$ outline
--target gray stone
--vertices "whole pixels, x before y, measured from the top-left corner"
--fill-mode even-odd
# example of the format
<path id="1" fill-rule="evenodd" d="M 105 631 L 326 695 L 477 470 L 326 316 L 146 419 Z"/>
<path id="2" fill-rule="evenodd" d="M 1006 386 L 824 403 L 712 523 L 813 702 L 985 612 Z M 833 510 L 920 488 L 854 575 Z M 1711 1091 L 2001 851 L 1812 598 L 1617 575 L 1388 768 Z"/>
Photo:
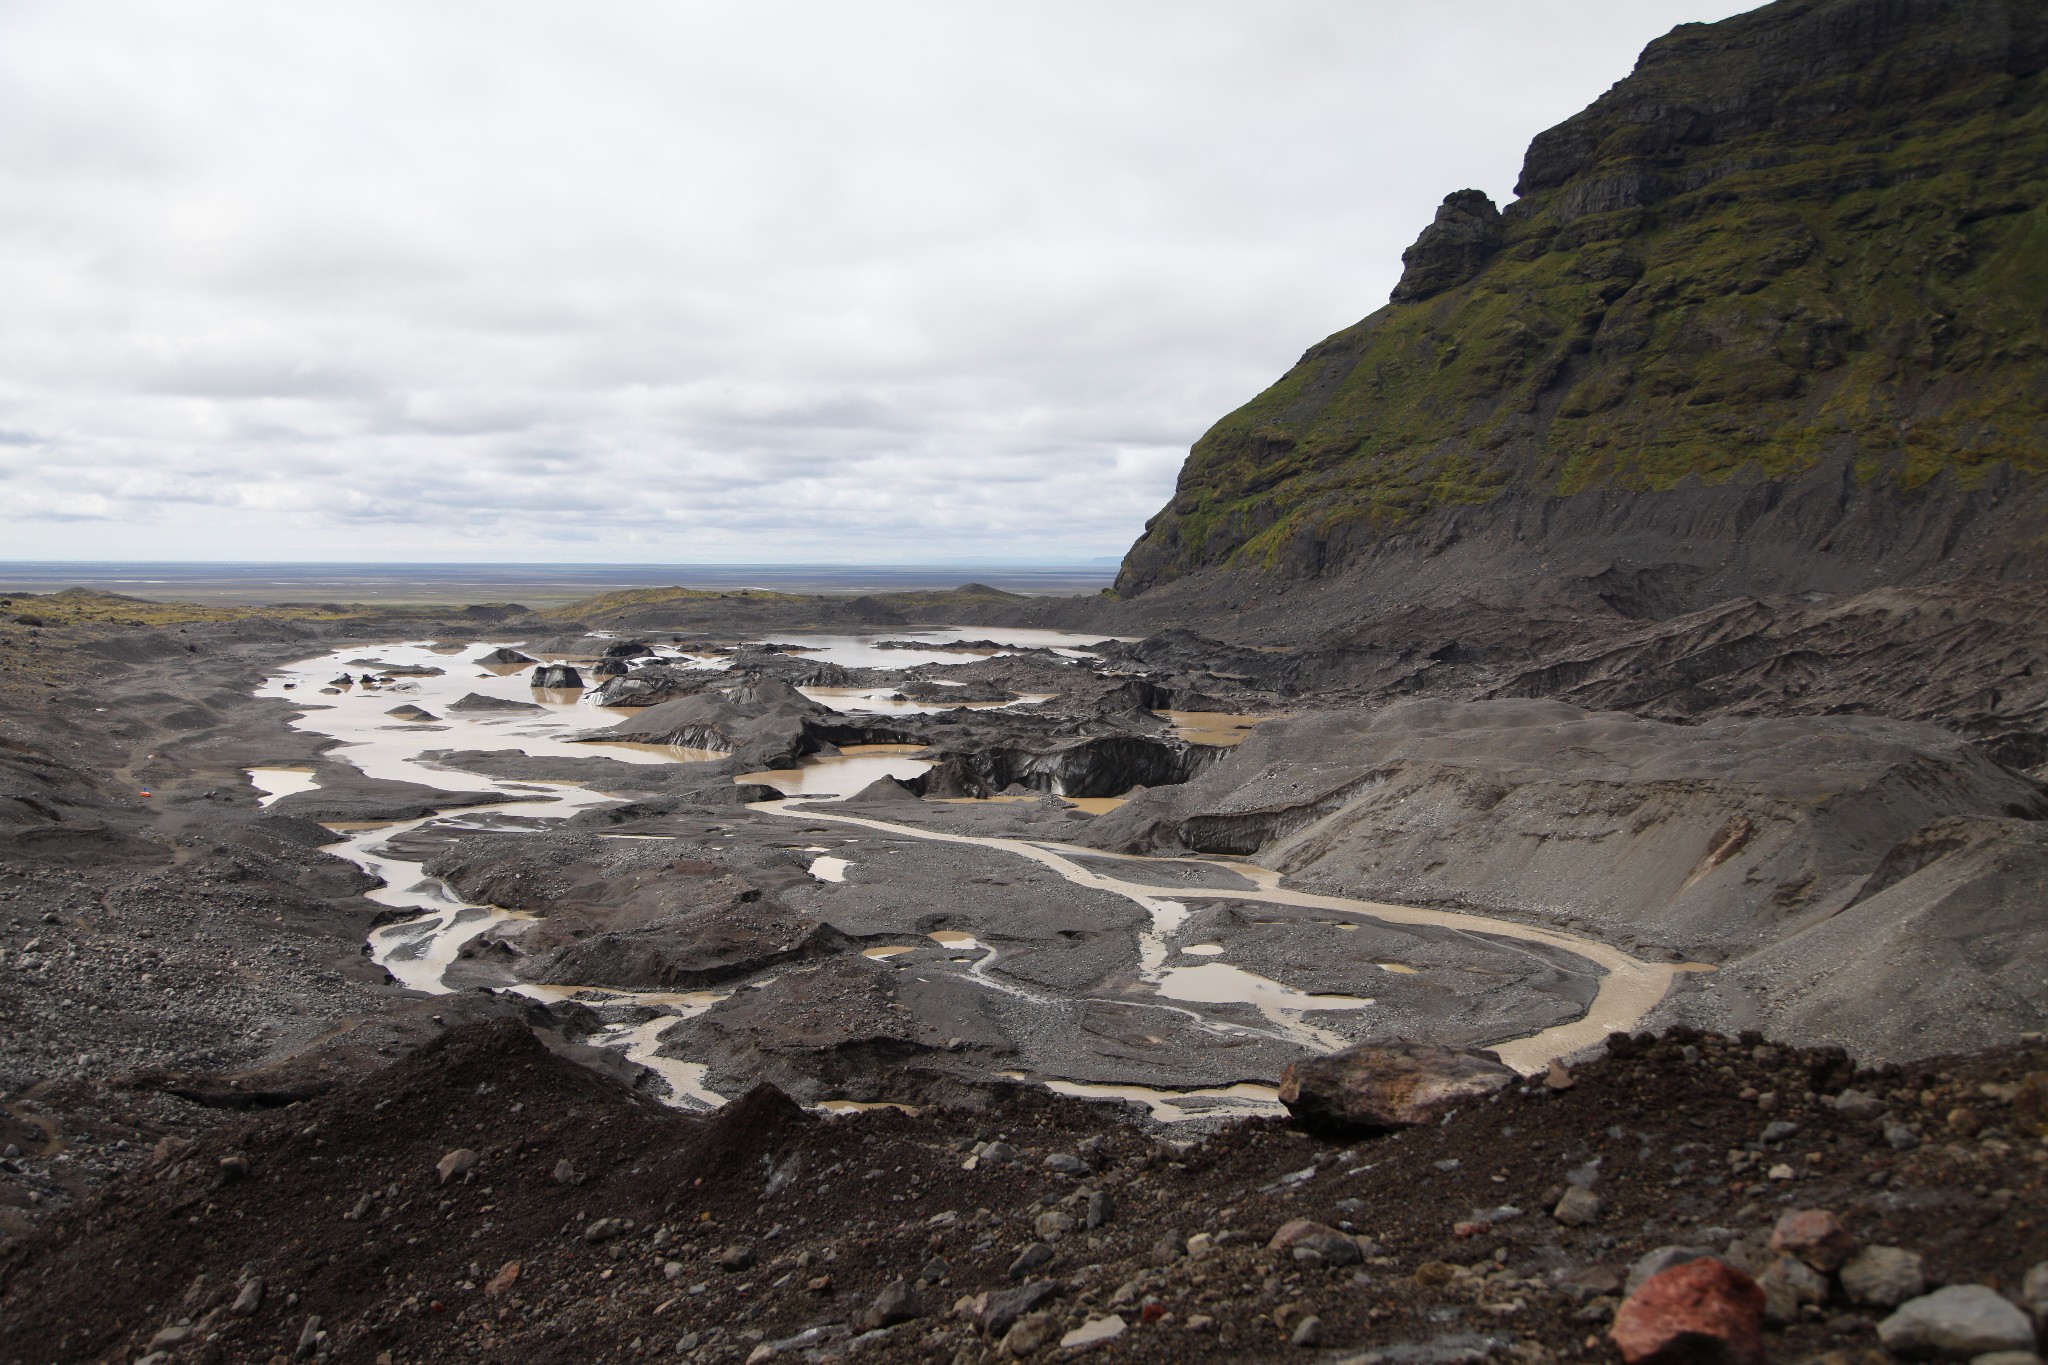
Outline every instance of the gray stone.
<path id="1" fill-rule="evenodd" d="M 1883 1135 L 1886 1142 L 1896 1150 L 1904 1151 L 1918 1148 L 1921 1140 L 1918 1133 L 1909 1125 L 1903 1122 L 1892 1121 L 1884 1124 Z"/>
<path id="2" fill-rule="evenodd" d="M 2000 1351 L 1982 1354 L 1971 1359 L 1970 1365 L 2042 1365 L 2041 1358 L 2033 1351 Z"/>
<path id="3" fill-rule="evenodd" d="M 1323 1339 L 1323 1327 L 1319 1317 L 1312 1314 L 1302 1318 L 1295 1326 L 1290 1336 L 1290 1342 L 1294 1347 L 1308 1348 L 1320 1345 Z"/>
<path id="4" fill-rule="evenodd" d="M 1844 1291 L 1853 1302 L 1867 1306 L 1891 1308 L 1920 1295 L 1925 1290 L 1925 1277 L 1921 1256 L 1898 1247 L 1870 1246 L 1856 1253 L 1841 1269 L 1840 1278 Z"/>
<path id="5" fill-rule="evenodd" d="M 1828 1293 L 1828 1283 L 1826 1278 L 1795 1257 L 1782 1254 L 1755 1280 L 1765 1293 L 1765 1315 L 1767 1322 L 1783 1325 L 1797 1321 L 1801 1306 L 1825 1304 Z"/>
<path id="6" fill-rule="evenodd" d="M 922 1315 L 922 1309 L 912 1288 L 907 1279 L 899 1278 L 887 1284 L 876 1298 L 867 1315 L 867 1326 L 882 1327 L 913 1319 Z"/>
<path id="7" fill-rule="evenodd" d="M 2023 1312 L 1989 1288 L 1979 1285 L 1953 1285 L 1907 1302 L 1878 1324 L 1878 1336 L 1886 1348 L 1901 1356 L 1964 1359 L 1992 1352 L 2033 1350 L 2035 1340 L 2033 1327 Z"/>
<path id="8" fill-rule="evenodd" d="M 1148 1261 L 1155 1266 L 1168 1266 L 1179 1260 L 1184 1255 L 1185 1247 L 1184 1239 L 1178 1233 L 1168 1232 L 1154 1241 L 1148 1250 Z"/>
<path id="9" fill-rule="evenodd" d="M 587 1243 L 595 1245 L 610 1241 L 623 1234 L 625 1230 L 625 1223 L 617 1218 L 602 1218 L 591 1223 L 583 1232 L 583 1240 Z"/>
<path id="10" fill-rule="evenodd" d="M 990 1294 L 981 1312 L 979 1326 L 988 1336 L 1000 1340 L 1015 1321 L 1063 1293 L 1065 1286 L 1057 1280 L 1042 1280 L 1025 1283 L 1013 1289 Z"/>
<path id="11" fill-rule="evenodd" d="M 1091 1231 L 1106 1224 L 1113 1220 L 1115 1207 L 1113 1197 L 1109 1192 L 1099 1190 L 1090 1192 L 1087 1199 L 1085 1225 Z"/>
<path id="12" fill-rule="evenodd" d="M 1765 1126 L 1759 1139 L 1766 1144 L 1775 1144 L 1797 1134 L 1800 1130 L 1798 1124 L 1783 1120 L 1777 1120 Z"/>
<path id="13" fill-rule="evenodd" d="M 2048 1262 L 2042 1262 L 2030 1268 L 2023 1278 L 2021 1296 L 2026 1309 L 2030 1312 L 2039 1326 L 2048 1326 Z"/>
<path id="14" fill-rule="evenodd" d="M 1568 1188 L 1552 1210 L 1552 1216 L 1555 1220 L 1568 1226 L 1588 1226 L 1597 1221 L 1604 1207 L 1600 1198 L 1581 1186 L 1573 1185 Z"/>
<path id="15" fill-rule="evenodd" d="M 1830 1102 L 1839 1114 L 1854 1121 L 1864 1121 L 1877 1118 L 1885 1111 L 1884 1102 L 1865 1092 L 1851 1088 L 1843 1091 Z"/>
<path id="16" fill-rule="evenodd" d="M 475 1151 L 465 1148 L 459 1148 L 445 1154 L 436 1165 L 438 1180 L 442 1185 L 465 1175 L 475 1168 L 480 1158 Z"/>
<path id="17" fill-rule="evenodd" d="M 1091 1173 L 1092 1169 L 1087 1162 L 1076 1156 L 1065 1153 L 1055 1153 L 1045 1158 L 1045 1168 L 1056 1173 L 1074 1176 L 1083 1176 Z"/>
<path id="18" fill-rule="evenodd" d="M 721 1250 L 716 1259 L 719 1266 L 726 1271 L 733 1272 L 741 1271 L 751 1268 L 755 1262 L 755 1254 L 751 1248 L 743 1245 L 732 1245 Z"/>
<path id="19" fill-rule="evenodd" d="M 1052 1248 L 1044 1242 L 1033 1242 L 1024 1247 L 1008 1268 L 1007 1273 L 1012 1280 L 1021 1279 L 1032 1271 L 1050 1263 L 1054 1254 Z"/>
<path id="20" fill-rule="evenodd" d="M 261 1307 L 265 1292 L 265 1281 L 260 1277 L 252 1277 L 243 1282 L 235 1299 L 228 1310 L 233 1316 L 244 1317 L 253 1316 Z"/>
<path id="21" fill-rule="evenodd" d="M 1019 1317 L 1010 1327 L 1001 1340 L 1000 1347 L 1003 1353 L 1014 1358 L 1021 1358 L 1035 1353 L 1054 1340 L 1059 1331 L 1057 1319 L 1051 1313 L 1035 1312 Z"/>
<path id="22" fill-rule="evenodd" d="M 1037 1216 L 1034 1225 L 1034 1230 L 1043 1241 L 1051 1242 L 1076 1228 L 1076 1222 L 1070 1215 L 1058 1210 L 1049 1210 Z"/>

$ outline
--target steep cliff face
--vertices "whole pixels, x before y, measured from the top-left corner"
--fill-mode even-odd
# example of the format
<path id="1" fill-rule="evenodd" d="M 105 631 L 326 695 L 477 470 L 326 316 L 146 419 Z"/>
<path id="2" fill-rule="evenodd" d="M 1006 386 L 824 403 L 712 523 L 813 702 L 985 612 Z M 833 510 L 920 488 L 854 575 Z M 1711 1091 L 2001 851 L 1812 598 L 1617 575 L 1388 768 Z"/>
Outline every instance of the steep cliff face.
<path id="1" fill-rule="evenodd" d="M 2040 577 L 2048 563 L 2048 14 L 2038 0 L 1782 0 L 1716 25 L 1686 25 L 1648 46 L 1632 75 L 1529 147 L 1515 200 L 1500 211 L 1479 191 L 1454 192 L 1408 253 L 1390 305 L 1311 348 L 1277 384 L 1219 422 L 1194 446 L 1174 497 L 1128 554 L 1118 587 L 1127 596 L 1200 571 L 1255 569 L 1297 578 L 1439 554 L 1461 541 L 1490 543 L 1490 572 L 1567 548 L 1585 573 L 1669 565 L 1687 593 L 1855 587 L 1958 569 L 2004 577 Z"/>

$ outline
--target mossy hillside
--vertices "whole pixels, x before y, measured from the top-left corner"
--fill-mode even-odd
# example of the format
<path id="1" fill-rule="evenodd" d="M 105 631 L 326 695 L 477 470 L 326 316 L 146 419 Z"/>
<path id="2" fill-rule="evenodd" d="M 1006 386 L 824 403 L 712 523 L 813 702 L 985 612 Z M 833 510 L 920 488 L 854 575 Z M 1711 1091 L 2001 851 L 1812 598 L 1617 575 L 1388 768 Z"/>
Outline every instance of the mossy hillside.
<path id="1" fill-rule="evenodd" d="M 1532 149 L 1522 197 L 1505 211 L 1503 248 L 1471 279 L 1431 298 L 1389 306 L 1311 349 L 1279 383 L 1215 425 L 1194 447 L 1174 498 L 1126 560 L 1126 590 L 1224 560 L 1294 568 L 1328 542 L 1398 530 L 1433 509 L 1488 501 L 1504 491 L 1667 490 L 1686 480 L 1796 479 L 1831 456 L 1853 459 L 1858 477 L 1915 487 L 1945 472 L 1966 485 L 2001 463 L 2033 476 L 2048 473 L 2048 371 L 2042 341 L 2048 285 L 2048 117 L 2042 75 L 1987 70 L 1931 95 L 1882 59 L 1825 79 L 1805 102 L 1831 111 L 1788 136 L 1783 119 L 1709 143 L 1644 155 L 1642 119 L 1600 118 L 1601 105 L 1544 138 L 1575 135 L 1577 165 L 1554 184 L 1537 186 L 1545 138 Z M 1689 68 L 1715 62 L 1664 52 L 1656 106 L 1683 109 Z M 1690 33 L 1677 47 L 1716 48 Z"/>

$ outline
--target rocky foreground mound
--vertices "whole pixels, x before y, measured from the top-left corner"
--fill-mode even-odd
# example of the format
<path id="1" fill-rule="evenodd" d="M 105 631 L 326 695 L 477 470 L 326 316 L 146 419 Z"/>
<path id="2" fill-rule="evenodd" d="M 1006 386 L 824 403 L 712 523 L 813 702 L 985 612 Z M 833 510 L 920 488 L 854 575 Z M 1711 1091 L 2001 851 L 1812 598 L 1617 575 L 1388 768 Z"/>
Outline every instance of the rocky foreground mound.
<path id="1" fill-rule="evenodd" d="M 2043 199 L 2048 199 L 2048 10 L 2027 0 L 1782 0 L 1712 25 L 1686 24 L 1646 48 L 1635 70 L 1582 113 L 1535 137 L 1505 209 L 1473 189 L 1451 194 L 1411 249 L 1389 305 L 1316 345 L 1275 386 L 1220 421 L 1195 444 L 1172 499 L 1129 552 L 1117 587 L 1128 597 L 1191 578 L 1167 596 L 1220 606 L 1248 572 L 1298 579 L 1344 572 L 1362 595 L 1399 602 L 1472 595 L 1518 601 L 1535 577 L 1592 601 L 1603 578 L 1633 578 L 1688 608 L 1740 593 L 1860 589 L 1963 570 L 1995 578 L 2041 578 L 2037 531 L 2048 505 L 2040 299 L 2048 285 Z"/>
<path id="2" fill-rule="evenodd" d="M 1857 1073 L 1844 1057 L 1687 1033 L 1612 1039 L 1605 1060 L 1510 1087 L 1386 1138 L 1313 1138 L 1277 1122 L 1243 1124 L 1196 1142 L 1173 1142 L 1084 1106 L 1019 1087 L 978 1108 L 820 1118 L 764 1087 L 707 1122 L 658 1109 L 548 1051 L 510 1019 L 455 1030 L 409 1058 L 321 1097 L 158 1147 L 155 1159 L 0 1255 L 0 1359 L 200 1361 L 933 1360 L 1060 1359 L 1091 1343 L 1106 1359 L 1161 1360 L 1548 1361 L 1613 1358 L 1606 1334 L 1637 1341 L 1674 1325 L 1644 1282 L 1687 1259 L 1710 1257 L 1752 1303 L 1751 1345 L 1784 1360 L 1897 1343 L 1902 1353 L 1966 1359 L 1985 1330 L 2032 1335 L 2048 1244 L 2041 1208 L 2048 1160 L 2048 1053 L 2038 1044 L 1912 1068 Z"/>

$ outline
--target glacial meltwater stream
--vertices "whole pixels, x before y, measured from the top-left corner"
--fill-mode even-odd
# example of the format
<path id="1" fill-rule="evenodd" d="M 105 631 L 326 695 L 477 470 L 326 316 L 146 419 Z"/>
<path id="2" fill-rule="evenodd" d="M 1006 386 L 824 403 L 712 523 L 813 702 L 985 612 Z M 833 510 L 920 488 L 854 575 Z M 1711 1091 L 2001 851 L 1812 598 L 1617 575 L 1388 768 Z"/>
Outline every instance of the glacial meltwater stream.
<path id="1" fill-rule="evenodd" d="M 480 664 L 499 644 L 445 645 L 417 642 L 347 648 L 279 670 L 257 693 L 305 706 L 294 726 L 338 741 L 328 758 L 348 762 L 370 777 L 503 798 L 396 823 L 334 827 L 343 838 L 330 848 L 382 879 L 369 898 L 415 915 L 377 928 L 370 937 L 370 955 L 407 988 L 445 994 L 445 973 L 467 942 L 532 915 L 463 902 L 392 846 L 394 839 L 431 822 L 441 830 L 486 829 L 508 817 L 555 821 L 616 799 L 569 783 L 497 779 L 435 762 L 434 752 L 477 750 L 654 764 L 722 759 L 715 752 L 574 741 L 626 713 L 593 707 L 573 692 L 541 692 L 527 686 L 526 668 Z M 1075 885 L 1129 899 L 1147 915 L 1138 937 L 1139 977 L 1154 993 L 1139 1005 L 1187 1017 L 1216 1035 L 1253 1033 L 1317 1052 L 1347 1041 L 1311 1022 L 1316 1013 L 1370 1009 L 1371 996 L 1308 994 L 1217 959 L 1220 945 L 1187 945 L 1173 963 L 1168 943 L 1189 912 L 1173 891 L 1098 870 L 1106 863 L 1146 861 L 1043 840 L 947 833 L 823 808 L 819 803 L 854 793 L 880 776 L 912 777 L 928 767 L 914 746 L 849 746 L 839 756 L 807 761 L 798 769 L 744 774 L 737 780 L 773 784 L 790 799 L 747 807 L 762 816 L 842 825 L 911 840 L 974 845 L 1029 860 Z M 1593 940 L 1504 919 L 1307 893 L 1282 887 L 1277 873 L 1238 861 L 1212 860 L 1252 884 L 1228 899 L 1316 909 L 1351 921 L 1433 926 L 1569 951 L 1603 972 L 1595 997 L 1579 1018 L 1494 1047 L 1507 1063 L 1527 1073 L 1638 1021 L 1661 999 L 1681 965 L 1646 962 Z M 661 1037 L 672 1025 L 717 1006 L 730 992 L 649 992 L 523 983 L 506 988 L 537 1000 L 641 1007 L 592 1041 L 616 1048 L 662 1077 L 677 1107 L 708 1109 L 725 1101 L 705 1085 L 705 1066 L 660 1054 Z M 1046 1079 L 1051 1088 L 1075 1096 L 1138 1101 L 1161 1120 L 1276 1111 L 1276 1091 L 1254 1083 L 1176 1091 Z M 945 648 L 968 631 L 892 636 L 933 649 L 884 649 L 857 637 L 804 637 L 804 655 L 851 666 L 893 667 L 963 658 Z M 1001 971 L 1001 956 L 962 934 L 933 933 L 976 984 L 1030 1001 L 1046 998 Z M 251 768 L 250 777 L 268 802 L 315 785 L 305 769 Z M 1078 653 L 1093 637 L 977 630 L 972 638 Z M 844 851 L 819 848 L 808 869 L 820 882 L 842 882 L 850 865 Z M 1174 717 L 1177 727 L 1242 735 L 1256 717 Z M 1202 1004 L 1249 1005 L 1269 1027 L 1216 1022 L 1201 1013 Z M 848 711 L 868 710 L 867 697 L 850 688 L 828 699 Z M 909 947 L 866 949 L 866 957 L 885 960 Z M 723 661 L 690 657 L 694 667 Z"/>

